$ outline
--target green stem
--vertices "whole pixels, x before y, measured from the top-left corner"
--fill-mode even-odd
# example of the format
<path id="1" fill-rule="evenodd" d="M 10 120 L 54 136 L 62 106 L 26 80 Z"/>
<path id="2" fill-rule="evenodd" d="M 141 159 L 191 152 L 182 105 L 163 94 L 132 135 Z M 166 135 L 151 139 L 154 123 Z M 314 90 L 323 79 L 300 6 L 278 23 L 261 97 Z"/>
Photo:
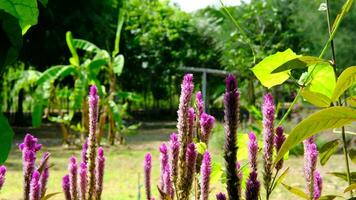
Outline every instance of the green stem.
<path id="1" fill-rule="evenodd" d="M 269 193 L 268 197 L 272 192 L 274 187 L 275 181 L 279 172 L 279 170 L 277 170 L 275 174 L 275 175 L 272 180 L 271 185 L 268 192 Z"/>
<path id="2" fill-rule="evenodd" d="M 281 125 L 285 120 L 288 116 L 289 114 L 292 110 L 298 99 L 301 94 L 302 88 L 304 87 L 301 87 L 298 91 L 296 96 L 291 104 L 288 109 L 286 113 L 284 114 L 282 118 L 278 123 L 277 127 Z"/>
<path id="3" fill-rule="evenodd" d="M 345 159 L 345 163 L 347 172 L 347 176 L 348 184 L 351 185 L 351 176 L 349 163 L 348 156 L 347 144 L 345 131 L 345 127 L 342 127 L 342 132 L 343 148 L 343 152 Z M 353 197 L 353 193 L 351 189 L 350 194 L 350 196 Z"/>

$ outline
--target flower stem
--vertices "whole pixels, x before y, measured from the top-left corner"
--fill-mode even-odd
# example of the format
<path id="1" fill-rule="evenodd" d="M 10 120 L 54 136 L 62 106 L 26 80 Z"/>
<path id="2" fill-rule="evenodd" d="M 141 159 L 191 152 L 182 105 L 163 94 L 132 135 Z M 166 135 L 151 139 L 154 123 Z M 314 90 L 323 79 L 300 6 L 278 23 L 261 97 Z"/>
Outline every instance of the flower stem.
<path id="1" fill-rule="evenodd" d="M 277 127 L 281 125 L 285 120 L 288 116 L 294 107 L 294 106 L 296 103 L 300 95 L 301 95 L 302 87 L 298 90 L 298 91 L 293 101 L 289 107 L 286 113 L 284 114 L 282 118 L 278 123 Z"/>

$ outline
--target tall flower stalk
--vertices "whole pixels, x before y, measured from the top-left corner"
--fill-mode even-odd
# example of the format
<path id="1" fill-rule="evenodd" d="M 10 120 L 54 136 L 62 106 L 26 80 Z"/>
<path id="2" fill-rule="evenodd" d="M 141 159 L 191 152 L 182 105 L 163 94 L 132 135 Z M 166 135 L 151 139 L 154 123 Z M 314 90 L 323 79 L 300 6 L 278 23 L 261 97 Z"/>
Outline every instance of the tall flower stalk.
<path id="1" fill-rule="evenodd" d="M 105 161 L 104 150 L 101 146 L 100 148 L 99 146 L 97 154 L 98 155 L 96 159 L 96 168 L 95 172 L 96 178 L 96 184 L 95 188 L 96 200 L 100 200 L 103 188 L 103 181 L 104 173 Z"/>
<path id="2" fill-rule="evenodd" d="M 173 133 L 172 135 L 171 133 L 169 145 L 170 149 L 169 154 L 170 152 L 169 159 L 170 159 L 169 161 L 171 169 L 171 179 L 173 183 L 175 189 L 177 188 L 177 184 L 178 168 L 178 164 L 179 148 L 180 144 L 179 146 L 178 138 L 177 134 Z"/>
<path id="3" fill-rule="evenodd" d="M 273 100 L 273 96 L 271 94 L 267 94 L 264 96 L 264 100 L 262 108 L 263 120 L 263 160 L 264 168 L 263 175 L 264 185 L 266 192 L 266 199 L 268 200 L 270 196 L 271 191 L 270 191 L 272 179 L 272 169 L 273 160 L 274 138 L 274 122 L 275 108 Z"/>
<path id="4" fill-rule="evenodd" d="M 146 198 L 147 200 L 151 200 L 151 176 L 152 162 L 152 158 L 150 153 L 147 153 L 144 160 L 144 182 Z"/>
<path id="5" fill-rule="evenodd" d="M 3 186 L 5 181 L 6 171 L 7 171 L 6 167 L 2 165 L 1 167 L 0 165 L 0 192 Z"/>
<path id="6" fill-rule="evenodd" d="M 250 132 L 249 134 L 248 153 L 250 170 L 251 170 L 247 181 L 246 184 L 245 199 L 248 200 L 258 200 L 259 196 L 260 187 L 260 183 L 257 179 L 257 174 L 258 176 L 257 169 L 257 160 L 258 146 L 258 142 L 256 136 L 253 132 Z"/>
<path id="7" fill-rule="evenodd" d="M 224 114 L 225 114 L 224 118 L 225 138 L 224 152 L 224 156 L 226 168 L 226 181 L 228 197 L 231 200 L 239 200 L 241 195 L 239 192 L 241 187 L 239 178 L 237 174 L 236 166 L 237 158 L 237 130 L 239 118 L 239 93 L 237 87 L 237 83 L 236 79 L 233 75 L 229 75 L 226 80 L 226 91 L 224 95 Z"/>
<path id="8" fill-rule="evenodd" d="M 87 174 L 88 182 L 88 187 L 87 194 L 88 198 L 93 199 L 94 199 L 95 195 L 95 169 L 96 147 L 97 144 L 96 139 L 96 130 L 98 115 L 98 109 L 99 97 L 97 94 L 97 89 L 95 85 L 92 85 L 90 89 L 90 94 L 88 99 L 89 105 L 89 127 L 88 148 L 87 152 L 88 162 L 88 166 L 87 164 L 88 170 Z"/>
<path id="9" fill-rule="evenodd" d="M 209 186 L 211 171 L 211 157 L 209 152 L 207 151 L 204 153 L 203 160 L 200 171 L 201 180 L 200 181 L 201 186 L 200 184 L 201 191 L 200 200 L 208 200 L 209 198 Z"/>
<path id="10" fill-rule="evenodd" d="M 77 175 L 78 169 L 77 160 L 75 156 L 73 156 L 70 158 L 70 162 L 68 166 L 69 175 L 70 183 L 70 187 L 71 197 L 73 200 L 77 200 L 78 198 L 77 194 L 78 196 L 77 179 Z"/>

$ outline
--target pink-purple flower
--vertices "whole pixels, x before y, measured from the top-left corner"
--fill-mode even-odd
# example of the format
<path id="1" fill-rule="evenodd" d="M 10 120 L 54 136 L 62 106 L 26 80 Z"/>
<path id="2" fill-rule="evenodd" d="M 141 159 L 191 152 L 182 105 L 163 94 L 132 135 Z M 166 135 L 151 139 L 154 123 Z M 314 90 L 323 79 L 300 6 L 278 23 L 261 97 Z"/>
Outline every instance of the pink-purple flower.
<path id="1" fill-rule="evenodd" d="M 6 171 L 7 171 L 6 167 L 2 165 L 1 167 L 0 165 L 0 191 L 3 186 L 5 181 Z"/>
<path id="2" fill-rule="evenodd" d="M 201 180 L 200 181 L 201 187 L 200 185 L 201 190 L 201 193 L 200 200 L 208 200 L 209 198 L 209 186 L 211 171 L 211 157 L 209 152 L 207 151 L 206 151 L 203 156 L 203 159 L 200 171 Z"/>
<path id="3" fill-rule="evenodd" d="M 215 119 L 214 117 L 208 114 L 204 113 L 202 113 L 200 119 L 201 135 L 201 139 L 204 143 L 208 144 L 209 139 L 213 128 L 214 127 Z"/>
<path id="4" fill-rule="evenodd" d="M 149 200 L 152 198 L 151 195 L 151 176 L 152 162 L 152 158 L 150 153 L 148 153 L 145 155 L 144 166 L 144 179 L 145 187 L 146 199 Z"/>

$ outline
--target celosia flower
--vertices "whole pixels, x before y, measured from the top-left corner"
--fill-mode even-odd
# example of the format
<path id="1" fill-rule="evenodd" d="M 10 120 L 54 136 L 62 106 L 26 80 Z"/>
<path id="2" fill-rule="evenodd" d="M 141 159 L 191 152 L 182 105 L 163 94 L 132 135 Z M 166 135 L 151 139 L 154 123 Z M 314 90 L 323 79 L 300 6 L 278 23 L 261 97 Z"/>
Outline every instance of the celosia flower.
<path id="1" fill-rule="evenodd" d="M 196 94 L 196 105 L 198 109 L 198 116 L 200 119 L 200 115 L 204 112 L 205 108 L 205 107 L 201 91 L 198 91 Z"/>
<path id="2" fill-rule="evenodd" d="M 7 171 L 6 167 L 2 165 L 1 167 L 0 165 L 0 191 L 3 186 L 5 181 L 6 171 Z"/>
<path id="3" fill-rule="evenodd" d="M 151 174 L 152 162 L 152 158 L 150 153 L 147 153 L 145 157 L 144 164 L 144 179 L 146 195 L 146 199 L 149 200 L 152 198 L 151 195 Z"/>
<path id="4" fill-rule="evenodd" d="M 41 197 L 43 197 L 45 195 L 47 188 L 46 188 L 49 176 L 49 168 L 48 161 L 50 154 L 49 152 L 46 152 L 43 156 L 41 160 L 39 165 L 39 169 L 42 168 L 43 170 L 40 177 L 41 189 Z"/>
<path id="5" fill-rule="evenodd" d="M 237 156 L 236 158 L 237 152 L 237 136 L 236 136 L 239 118 L 239 93 L 237 89 L 237 81 L 233 75 L 229 75 L 226 80 L 226 91 L 224 95 L 224 119 L 225 135 L 224 156 L 226 168 L 226 181 L 227 186 L 228 198 L 229 199 L 239 200 L 240 196 L 239 191 L 240 185 L 240 181 L 238 177 L 236 168 Z"/>
<path id="6" fill-rule="evenodd" d="M 78 183 L 77 175 L 78 169 L 77 160 L 75 156 L 72 156 L 70 159 L 70 164 L 69 162 L 68 167 L 70 183 L 71 198 L 74 200 L 78 199 L 77 194 L 78 196 L 77 181 Z"/>
<path id="7" fill-rule="evenodd" d="M 257 179 L 257 171 L 252 171 L 249 175 L 249 177 L 246 183 L 245 198 L 247 200 L 258 200 L 259 195 L 260 183 Z"/>
<path id="8" fill-rule="evenodd" d="M 209 186 L 211 170 L 211 159 L 210 155 L 208 151 L 206 151 L 203 156 L 203 159 L 200 171 L 201 178 L 200 182 L 201 186 L 200 185 L 201 191 L 200 200 L 208 200 L 209 198 Z"/>
<path id="9" fill-rule="evenodd" d="M 251 132 L 249 134 L 248 150 L 249 164 L 252 172 L 253 171 L 257 171 L 257 160 L 258 146 L 258 142 L 255 133 Z"/>
<path id="10" fill-rule="evenodd" d="M 32 178 L 30 186 L 30 190 L 29 199 L 32 200 L 40 200 L 41 191 L 40 174 L 37 170 L 33 172 Z"/>
<path id="11" fill-rule="evenodd" d="M 88 160 L 87 156 L 88 146 L 88 139 L 86 139 L 84 143 L 83 143 L 81 155 L 82 162 L 88 163 L 87 162 L 87 158 Z"/>
<path id="12" fill-rule="evenodd" d="M 308 196 L 309 194 L 310 199 L 313 199 L 314 197 L 314 174 L 316 169 L 317 159 L 318 154 L 317 147 L 313 140 L 313 138 L 311 138 L 304 141 L 304 150 L 305 148 L 304 157 L 304 173 L 306 181 L 306 189 Z"/>
<path id="13" fill-rule="evenodd" d="M 284 131 L 282 126 L 280 126 L 276 128 L 276 131 L 275 144 L 276 151 L 277 153 L 280 149 L 286 138 L 285 139 Z M 281 159 L 276 165 L 275 167 L 277 171 L 278 170 L 282 169 L 283 165 L 283 159 Z"/>
<path id="14" fill-rule="evenodd" d="M 179 158 L 178 165 L 179 163 L 177 191 L 179 195 L 182 200 L 187 200 L 184 197 L 186 192 L 185 191 L 186 186 L 185 182 L 187 171 L 186 154 L 187 150 L 189 129 L 188 114 L 189 105 L 192 94 L 194 88 L 193 81 L 193 74 L 186 74 L 183 79 L 181 86 L 181 92 L 178 113 L 177 111 L 178 117 L 178 121 L 177 125 L 179 142 L 180 146 L 179 151 Z"/>
<path id="15" fill-rule="evenodd" d="M 79 199 L 82 200 L 86 200 L 87 181 L 87 166 L 85 162 L 81 162 L 79 170 L 79 184 L 78 182 L 79 190 Z"/>
<path id="16" fill-rule="evenodd" d="M 225 195 L 226 194 L 221 193 L 217 193 L 219 194 L 216 194 L 216 199 L 219 200 L 226 200 L 227 199 Z"/>
<path id="17" fill-rule="evenodd" d="M 316 170 L 314 174 L 314 200 L 318 200 L 321 196 L 322 188 L 322 182 L 323 184 L 322 178 L 319 172 L 319 171 Z"/>
<path id="18" fill-rule="evenodd" d="M 184 192 L 178 195 L 182 199 L 189 199 L 190 192 L 192 185 L 193 179 L 195 175 L 195 170 L 197 154 L 198 154 L 194 143 L 190 143 L 187 148 L 186 155 L 187 171 L 185 178 L 183 189 Z"/>
<path id="19" fill-rule="evenodd" d="M 270 94 L 266 94 L 264 97 L 264 102 L 262 107 L 263 121 L 263 157 L 264 171 L 263 176 L 265 189 L 268 190 L 270 187 L 271 182 L 272 178 L 272 169 L 273 159 L 274 137 L 274 122 L 275 108 L 273 100 L 273 96 Z"/>
<path id="20" fill-rule="evenodd" d="M 208 144 L 209 138 L 211 134 L 212 129 L 214 125 L 215 119 L 214 117 L 205 113 L 202 113 L 201 116 L 200 120 L 201 134 L 201 139 L 204 143 Z"/>
<path id="21" fill-rule="evenodd" d="M 168 155 L 168 149 L 166 145 L 167 144 L 163 144 L 159 147 L 160 155 L 160 167 L 161 171 L 160 178 L 160 189 L 163 190 L 164 188 L 164 173 L 169 160 Z"/>
<path id="22" fill-rule="evenodd" d="M 96 128 L 98 116 L 98 109 L 99 97 L 97 94 L 97 89 L 95 85 L 92 85 L 90 89 L 90 94 L 88 99 L 89 107 L 89 130 L 88 145 L 88 149 L 87 153 L 88 161 L 87 168 L 88 166 L 88 175 L 87 173 L 88 179 L 88 196 L 92 197 L 93 195 L 94 197 L 95 183 L 95 169 L 96 147 Z"/>
<path id="23" fill-rule="evenodd" d="M 96 174 L 95 172 L 96 178 L 96 199 L 99 200 L 101 199 L 101 196 L 103 188 L 103 180 L 104 174 L 105 162 L 104 149 L 101 147 L 99 147 L 98 150 L 98 155 L 96 159 Z"/>
<path id="24" fill-rule="evenodd" d="M 33 173 L 35 168 L 36 152 L 41 149 L 42 145 L 38 143 L 37 144 L 38 140 L 30 134 L 26 134 L 25 139 L 24 137 L 24 142 L 19 145 L 20 150 L 22 151 L 23 165 L 24 186 L 23 194 L 24 200 L 28 200 L 29 199 L 30 187 L 32 176 Z"/>
<path id="25" fill-rule="evenodd" d="M 71 199 L 70 186 L 70 180 L 69 175 L 65 175 L 62 180 L 62 187 L 65 197 L 66 200 L 73 200 Z"/>
<path id="26" fill-rule="evenodd" d="M 169 142 L 170 150 L 170 154 L 169 159 L 170 157 L 171 176 L 171 180 L 172 180 L 174 184 L 177 184 L 178 168 L 178 162 L 179 148 L 179 144 L 177 134 L 173 133 L 172 133 L 170 137 L 170 144 Z"/>
<path id="27" fill-rule="evenodd" d="M 188 113 L 188 124 L 189 128 L 188 132 L 187 141 L 188 144 L 192 142 L 193 140 L 194 125 L 195 117 L 195 112 L 193 108 L 189 108 Z"/>
<path id="28" fill-rule="evenodd" d="M 164 183 L 163 192 L 168 195 L 172 198 L 173 198 L 173 186 L 171 180 L 171 175 L 170 168 L 169 164 L 167 164 L 163 173 L 163 179 Z"/>

